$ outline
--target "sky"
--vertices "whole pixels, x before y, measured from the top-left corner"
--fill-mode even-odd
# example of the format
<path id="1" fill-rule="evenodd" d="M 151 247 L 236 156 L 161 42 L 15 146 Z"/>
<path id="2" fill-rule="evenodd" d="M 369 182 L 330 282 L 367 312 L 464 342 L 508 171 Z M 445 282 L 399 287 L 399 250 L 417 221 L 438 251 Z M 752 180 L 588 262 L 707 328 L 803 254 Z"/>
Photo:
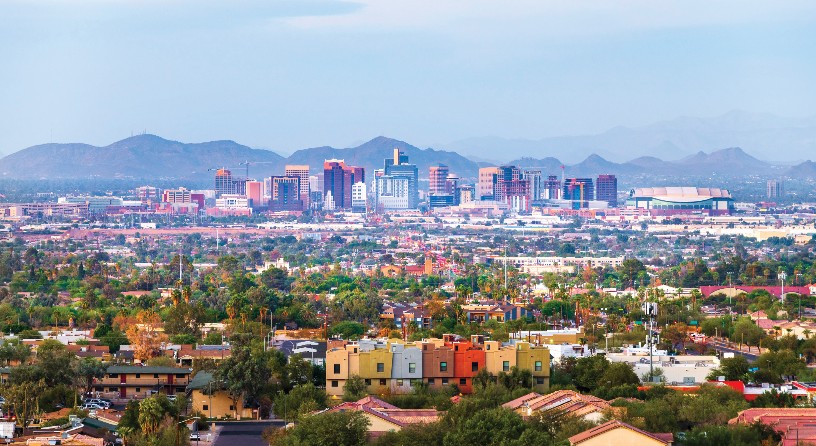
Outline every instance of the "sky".
<path id="1" fill-rule="evenodd" d="M 285 154 L 301 148 L 328 145 L 347 148 L 383 134 L 423 147 L 438 146 L 469 137 L 492 136 L 535 139 L 550 136 L 596 133 L 618 125 L 637 126 L 681 116 L 714 116 L 738 109 L 793 117 L 816 115 L 816 5 L 815 1 L 699 0 L 666 1 L 654 0 L 577 1 L 573 0 L 78 0 L 3 0 L 0 4 L 0 154 L 47 142 L 83 142 L 101 146 L 143 131 L 186 142 L 227 139 Z"/>

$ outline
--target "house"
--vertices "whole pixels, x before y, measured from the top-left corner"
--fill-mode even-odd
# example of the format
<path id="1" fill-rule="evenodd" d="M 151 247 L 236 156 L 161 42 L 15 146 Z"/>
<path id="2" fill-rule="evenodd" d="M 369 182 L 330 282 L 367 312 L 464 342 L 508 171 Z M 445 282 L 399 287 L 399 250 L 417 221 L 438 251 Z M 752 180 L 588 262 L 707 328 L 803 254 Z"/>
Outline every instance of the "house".
<path id="1" fill-rule="evenodd" d="M 752 424 L 757 422 L 769 426 L 782 435 L 781 446 L 793 446 L 807 444 L 816 444 L 816 408 L 751 408 L 741 412 L 734 418 L 730 420 L 728 424 Z"/>
<path id="2" fill-rule="evenodd" d="M 243 399 L 237 400 L 237 411 L 235 404 L 227 391 L 219 388 L 219 383 L 214 381 L 212 373 L 204 371 L 199 371 L 192 379 L 186 389 L 189 396 L 190 403 L 194 412 L 199 412 L 205 415 L 209 418 L 226 418 L 249 419 L 257 418 L 258 411 L 245 406 Z"/>
<path id="3" fill-rule="evenodd" d="M 189 383 L 189 379 L 192 369 L 186 368 L 127 365 L 122 366 L 116 365 L 108 368 L 103 378 L 94 383 L 94 390 L 107 397 L 118 398 L 144 398 L 156 393 L 164 393 L 171 395 L 184 392 L 186 387 Z"/>
<path id="4" fill-rule="evenodd" d="M 610 404 L 605 400 L 589 395 L 584 395 L 571 390 L 561 390 L 545 395 L 533 392 L 502 405 L 502 407 L 512 410 L 524 417 L 529 417 L 536 412 L 552 410 L 593 422 L 598 422 L 602 420 L 605 412 L 611 408 Z"/>
<path id="5" fill-rule="evenodd" d="M 346 402 L 325 411 L 328 412 L 361 411 L 369 421 L 369 436 L 375 438 L 389 431 L 398 431 L 410 424 L 437 422 L 442 414 L 434 409 L 401 409 L 375 397 L 368 396 L 355 402 Z"/>
<path id="6" fill-rule="evenodd" d="M 195 349 L 193 345 L 183 344 L 177 350 L 173 350 L 172 354 L 177 363 L 181 367 L 192 367 L 194 362 L 204 360 L 218 362 L 231 356 L 231 347 L 227 345 L 198 345 Z"/>
<path id="7" fill-rule="evenodd" d="M 673 444 L 673 435 L 670 433 L 652 433 L 641 430 L 621 421 L 616 420 L 612 420 L 592 428 L 568 438 L 571 446 L 579 445 L 586 446 L 634 445 L 641 446 L 669 446 Z"/>

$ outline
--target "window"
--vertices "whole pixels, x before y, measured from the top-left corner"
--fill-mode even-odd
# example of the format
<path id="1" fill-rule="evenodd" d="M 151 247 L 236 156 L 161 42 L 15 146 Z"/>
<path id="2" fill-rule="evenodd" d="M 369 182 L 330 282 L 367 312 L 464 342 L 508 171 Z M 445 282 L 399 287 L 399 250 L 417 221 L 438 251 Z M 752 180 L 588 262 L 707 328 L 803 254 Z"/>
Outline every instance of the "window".
<path id="1" fill-rule="evenodd" d="M 435 379 L 433 378 L 429 378 L 428 380 L 428 384 L 431 385 L 435 384 Z"/>
<path id="2" fill-rule="evenodd" d="M 110 376 L 108 377 L 113 378 L 118 378 L 118 374 L 116 373 L 112 373 L 108 375 Z"/>
<path id="3" fill-rule="evenodd" d="M 447 370 L 447 362 L 440 362 L 440 371 L 442 372 L 446 372 Z"/>
<path id="4" fill-rule="evenodd" d="M 443 378 L 442 380 L 442 384 L 444 385 L 448 385 L 449 381 L 448 378 Z"/>
<path id="5" fill-rule="evenodd" d="M 153 377 L 154 378 L 159 378 L 159 375 L 158 374 L 154 374 Z"/>
<path id="6" fill-rule="evenodd" d="M 384 363 L 377 363 L 377 373 L 383 373 L 384 371 Z"/>
<path id="7" fill-rule="evenodd" d="M 398 379 L 397 381 L 397 385 L 398 387 L 402 387 L 404 384 L 404 383 L 403 379 Z"/>
<path id="8" fill-rule="evenodd" d="M 489 350 L 487 351 L 491 350 L 491 345 L 489 344 L 486 345 L 486 350 Z"/>
<path id="9" fill-rule="evenodd" d="M 334 380 L 331 383 L 331 387 L 335 388 L 339 386 L 339 385 L 338 381 Z"/>
<path id="10" fill-rule="evenodd" d="M 141 388 L 137 387 L 135 390 L 137 393 L 140 392 L 141 392 Z"/>
<path id="11" fill-rule="evenodd" d="M 364 382 L 366 386 L 371 386 L 372 382 L 371 383 L 371 379 L 365 379 Z"/>
<path id="12" fill-rule="evenodd" d="M 542 371 L 542 361 L 535 361 L 535 371 Z"/>
<path id="13" fill-rule="evenodd" d="M 536 384 L 539 385 L 543 385 L 544 383 L 544 378 L 539 378 L 541 377 L 537 378 L 536 379 Z"/>
<path id="14" fill-rule="evenodd" d="M 136 378 L 140 378 L 141 376 L 138 372 L 135 376 Z"/>
<path id="15" fill-rule="evenodd" d="M 387 384 L 386 379 L 380 379 L 379 381 L 379 385 L 382 386 L 388 385 Z"/>
<path id="16" fill-rule="evenodd" d="M 333 368 L 335 374 L 339 374 L 340 372 L 340 364 L 335 364 L 334 363 Z"/>
<path id="17" fill-rule="evenodd" d="M 178 378 L 185 378 L 186 375 L 182 373 L 183 374 L 175 374 L 175 377 Z"/>
<path id="18" fill-rule="evenodd" d="M 229 408 L 230 411 L 234 411 L 235 409 L 236 408 L 232 405 L 230 405 Z"/>
<path id="19" fill-rule="evenodd" d="M 478 362 L 472 362 L 472 372 L 477 372 L 478 370 Z"/>
<path id="20" fill-rule="evenodd" d="M 459 384 L 463 386 L 467 384 L 467 379 L 465 378 L 460 378 L 459 383 Z"/>
<path id="21" fill-rule="evenodd" d="M 416 364 L 414 363 L 409 363 L 408 365 L 408 369 L 409 373 L 413 374 L 416 373 Z"/>
<path id="22" fill-rule="evenodd" d="M 202 406 L 202 410 L 204 411 L 208 411 L 209 410 L 209 406 L 205 404 L 205 405 Z"/>
<path id="23" fill-rule="evenodd" d="M 504 372 L 508 372 L 510 369 L 510 362 L 508 361 L 503 361 L 503 365 L 502 368 Z"/>

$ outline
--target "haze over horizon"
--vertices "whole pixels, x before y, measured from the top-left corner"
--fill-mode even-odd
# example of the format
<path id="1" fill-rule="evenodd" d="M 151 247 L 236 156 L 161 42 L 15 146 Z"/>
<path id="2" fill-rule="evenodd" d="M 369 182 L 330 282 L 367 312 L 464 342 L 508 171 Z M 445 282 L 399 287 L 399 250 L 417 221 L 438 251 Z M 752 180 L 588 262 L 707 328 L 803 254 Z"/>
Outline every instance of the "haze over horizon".
<path id="1" fill-rule="evenodd" d="M 99 0 L 11 0 L 0 5 L 0 41 L 6 69 L 0 71 L 0 84 L 8 87 L 0 99 L 0 155 L 45 142 L 82 142 L 102 146 L 142 131 L 185 142 L 229 139 L 286 155 L 298 149 L 320 146 L 349 147 L 381 134 L 424 147 L 450 148 L 463 140 L 491 136 L 508 139 L 535 140 L 551 137 L 599 134 L 619 126 L 640 127 L 685 116 L 718 117 L 734 109 L 810 120 L 814 117 L 816 62 L 810 55 L 815 43 L 816 3 L 804 1 L 766 3 L 761 1 L 689 2 L 632 0 L 610 4 L 523 0 L 508 5 L 487 1 L 281 1 Z M 496 156 L 478 147 L 462 154 L 488 159 Z"/>

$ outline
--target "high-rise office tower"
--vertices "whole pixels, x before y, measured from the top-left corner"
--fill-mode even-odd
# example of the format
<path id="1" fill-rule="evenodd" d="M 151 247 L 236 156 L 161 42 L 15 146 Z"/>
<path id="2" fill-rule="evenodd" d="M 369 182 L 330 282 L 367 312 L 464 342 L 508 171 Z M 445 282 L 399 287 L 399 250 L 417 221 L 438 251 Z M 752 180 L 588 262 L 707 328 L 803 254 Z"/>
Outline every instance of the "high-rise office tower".
<path id="1" fill-rule="evenodd" d="M 264 202 L 263 197 L 263 183 L 256 181 L 246 181 L 246 195 L 249 200 L 251 200 L 251 207 L 256 208 L 264 207 L 268 204 Z"/>
<path id="2" fill-rule="evenodd" d="M 494 198 L 496 184 L 499 171 L 498 167 L 479 168 L 479 178 L 477 194 L 479 200 L 493 200 Z"/>
<path id="3" fill-rule="evenodd" d="M 271 196 L 270 207 L 272 211 L 300 211 L 304 209 L 303 201 L 301 195 L 300 178 L 296 176 L 274 176 L 270 178 L 271 186 Z"/>
<path id="4" fill-rule="evenodd" d="M 225 168 L 221 168 L 216 171 L 215 178 L 215 185 L 216 197 L 224 194 L 245 195 L 246 193 L 246 179 L 239 177 L 233 177 L 231 171 Z"/>
<path id="5" fill-rule="evenodd" d="M 429 194 L 441 194 L 448 193 L 446 190 L 446 183 L 449 172 L 448 166 L 441 164 L 431 165 L 429 169 L 429 178 L 430 182 L 429 187 Z"/>
<path id="6" fill-rule="evenodd" d="M 358 182 L 364 182 L 365 178 L 363 167 L 347 166 L 343 160 L 332 159 L 324 161 L 324 195 L 331 194 L 334 209 L 351 209 L 352 205 L 352 185 Z"/>
<path id="7" fill-rule="evenodd" d="M 783 197 L 785 193 L 784 190 L 784 181 L 779 179 L 772 179 L 767 181 L 767 199 L 775 199 Z"/>
<path id="8" fill-rule="evenodd" d="M 596 200 L 601 201 L 606 201 L 610 207 L 617 207 L 617 195 L 618 189 L 616 176 L 609 174 L 602 174 L 597 177 L 597 180 L 595 186 Z"/>
<path id="9" fill-rule="evenodd" d="M 530 185 L 529 180 L 525 179 L 521 170 L 515 166 L 500 166 L 498 170 L 496 185 L 495 189 L 494 200 L 507 203 L 513 211 L 522 212 L 530 211 L 531 206 Z"/>
<path id="10" fill-rule="evenodd" d="M 416 165 L 408 163 L 408 157 L 398 149 L 394 149 L 394 158 L 385 160 L 385 175 L 397 178 L 404 178 L 408 180 L 408 208 L 413 209 L 417 208 L 419 203 L 418 180 L 418 169 Z"/>
<path id="11" fill-rule="evenodd" d="M 525 169 L 523 172 L 523 178 L 529 182 L 530 194 L 530 200 L 537 201 L 542 199 L 543 192 L 542 189 L 543 187 L 542 174 L 541 170 L 535 169 Z"/>
<path id="12" fill-rule="evenodd" d="M 310 186 L 309 165 L 286 165 L 284 175 L 290 177 L 295 177 L 299 178 L 299 188 L 300 186 L 299 194 L 300 198 L 303 202 L 304 209 L 309 207 L 310 197 Z"/>
<path id="13" fill-rule="evenodd" d="M 553 200 L 561 198 L 561 182 L 556 175 L 549 175 L 544 182 L 542 190 L 542 199 L 548 199 Z"/>
<path id="14" fill-rule="evenodd" d="M 588 208 L 589 204 L 588 201 L 594 200 L 594 189 L 593 180 L 590 178 L 567 178 L 563 185 L 563 199 L 573 201 L 572 209 Z"/>

